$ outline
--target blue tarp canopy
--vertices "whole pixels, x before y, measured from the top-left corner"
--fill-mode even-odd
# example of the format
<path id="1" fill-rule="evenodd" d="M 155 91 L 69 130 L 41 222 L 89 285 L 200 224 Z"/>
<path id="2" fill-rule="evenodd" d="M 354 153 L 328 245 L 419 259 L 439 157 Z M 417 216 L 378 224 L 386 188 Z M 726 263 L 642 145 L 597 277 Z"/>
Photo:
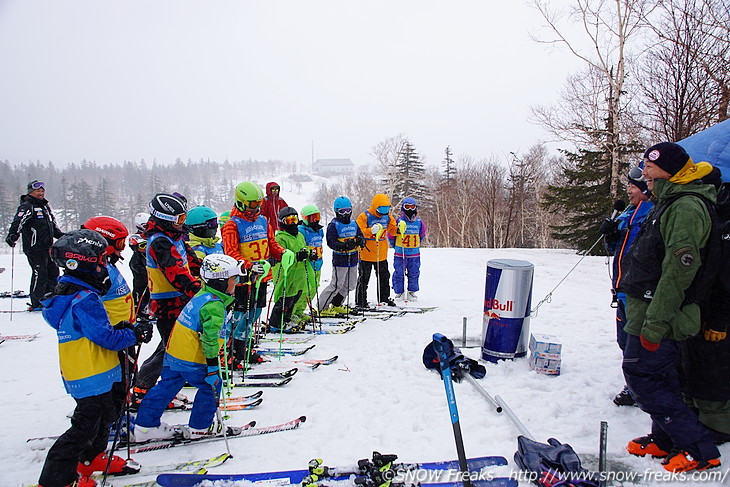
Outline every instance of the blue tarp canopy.
<path id="1" fill-rule="evenodd" d="M 678 142 L 676 142 L 686 150 L 694 162 L 706 161 L 717 167 L 721 170 L 723 181 L 730 182 L 730 118 Z"/>

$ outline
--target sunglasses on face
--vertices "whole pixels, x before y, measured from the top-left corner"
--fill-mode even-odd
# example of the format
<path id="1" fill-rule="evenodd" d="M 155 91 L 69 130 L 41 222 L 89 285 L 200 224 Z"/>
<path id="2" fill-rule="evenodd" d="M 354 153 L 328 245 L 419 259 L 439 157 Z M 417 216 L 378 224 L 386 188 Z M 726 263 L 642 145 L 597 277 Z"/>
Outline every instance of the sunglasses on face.
<path id="1" fill-rule="evenodd" d="M 283 218 L 282 221 L 283 224 L 290 225 L 295 224 L 299 222 L 299 219 L 297 215 L 288 215 Z"/>
<path id="2" fill-rule="evenodd" d="M 40 181 L 36 181 L 32 183 L 31 182 L 30 186 L 32 189 L 33 190 L 44 189 L 45 187 L 45 183 Z"/>
<path id="3" fill-rule="evenodd" d="M 345 216 L 343 215 L 348 215 L 352 213 L 352 208 L 342 208 L 335 211 L 340 215 Z"/>
<path id="4" fill-rule="evenodd" d="M 412 204 L 407 204 L 403 205 L 403 207 L 405 210 L 416 210 L 417 206 L 418 205 Z"/>
<path id="5" fill-rule="evenodd" d="M 271 187 L 271 191 L 274 192 L 278 192 L 280 191 L 280 187 L 276 186 L 272 186 L 274 187 Z"/>

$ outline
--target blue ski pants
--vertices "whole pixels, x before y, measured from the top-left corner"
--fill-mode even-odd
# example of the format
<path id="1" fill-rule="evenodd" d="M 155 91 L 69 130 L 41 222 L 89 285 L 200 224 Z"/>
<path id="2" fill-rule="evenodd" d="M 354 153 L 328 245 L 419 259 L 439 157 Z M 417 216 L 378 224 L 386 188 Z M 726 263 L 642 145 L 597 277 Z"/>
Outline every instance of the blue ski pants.
<path id="1" fill-rule="evenodd" d="M 135 424 L 146 427 L 155 427 L 160 425 L 160 419 L 167 406 L 186 383 L 198 388 L 194 401 L 189 420 L 189 427 L 196 429 L 208 428 L 212 423 L 218 406 L 218 397 L 221 391 L 221 382 L 215 390 L 205 381 L 206 371 L 206 366 L 186 371 L 173 370 L 168 366 L 164 366 L 159 381 L 143 398 L 140 404 L 136 418 Z"/>
<path id="2" fill-rule="evenodd" d="M 406 275 L 408 279 L 407 290 L 411 292 L 419 291 L 420 261 L 420 256 L 408 257 L 394 256 L 394 271 L 392 277 L 392 286 L 395 294 L 402 294 L 405 288 L 404 284 Z"/>
<path id="3" fill-rule="evenodd" d="M 650 415 L 652 422 L 651 432 L 658 446 L 667 451 L 674 449 L 683 450 L 700 459 L 711 459 L 718 458 L 720 454 L 709 432 L 699 421 L 696 413 L 692 411 L 682 398 L 679 377 L 680 355 L 678 342 L 664 338 L 656 351 L 651 352 L 642 347 L 639 336 L 628 335 L 622 365 L 626 383 L 632 396 L 637 402 L 642 410 Z"/>

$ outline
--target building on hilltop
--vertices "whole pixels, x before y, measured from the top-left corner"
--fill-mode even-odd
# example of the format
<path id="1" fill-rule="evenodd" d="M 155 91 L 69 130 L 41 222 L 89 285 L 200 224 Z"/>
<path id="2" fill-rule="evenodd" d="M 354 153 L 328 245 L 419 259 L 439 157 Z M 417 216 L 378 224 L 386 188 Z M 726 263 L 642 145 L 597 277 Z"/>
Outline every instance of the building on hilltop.
<path id="1" fill-rule="evenodd" d="M 327 177 L 332 176 L 350 176 L 354 174 L 355 165 L 349 158 L 340 158 L 338 159 L 317 159 L 313 164 L 313 170 L 314 174 Z"/>

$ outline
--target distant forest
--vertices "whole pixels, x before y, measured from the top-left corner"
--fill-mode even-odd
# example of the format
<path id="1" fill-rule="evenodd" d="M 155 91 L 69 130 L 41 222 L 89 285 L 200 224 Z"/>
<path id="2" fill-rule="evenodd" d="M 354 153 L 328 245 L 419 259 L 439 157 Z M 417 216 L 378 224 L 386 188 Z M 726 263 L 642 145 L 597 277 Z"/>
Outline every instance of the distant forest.
<path id="1" fill-rule="evenodd" d="M 154 193 L 178 191 L 197 204 L 204 204 L 219 212 L 230 209 L 233 200 L 232 191 L 238 182 L 251 179 L 258 180 L 271 176 L 297 172 L 297 163 L 277 161 L 191 161 L 184 162 L 178 159 L 175 163 L 168 165 L 148 164 L 144 161 L 115 164 L 102 164 L 85 160 L 62 168 L 56 167 L 52 162 L 46 163 L 12 164 L 7 161 L 0 162 L 0 173 L 4 176 L 0 180 L 0 227 L 5 235 L 19 203 L 19 197 L 27 193 L 26 188 L 29 181 L 36 179 L 46 182 L 46 196 L 56 217 L 59 227 L 64 231 L 78 227 L 89 218 L 96 215 L 109 215 L 119 219 L 129 228 L 133 229 L 134 214 L 147 210 L 147 206 Z"/>

